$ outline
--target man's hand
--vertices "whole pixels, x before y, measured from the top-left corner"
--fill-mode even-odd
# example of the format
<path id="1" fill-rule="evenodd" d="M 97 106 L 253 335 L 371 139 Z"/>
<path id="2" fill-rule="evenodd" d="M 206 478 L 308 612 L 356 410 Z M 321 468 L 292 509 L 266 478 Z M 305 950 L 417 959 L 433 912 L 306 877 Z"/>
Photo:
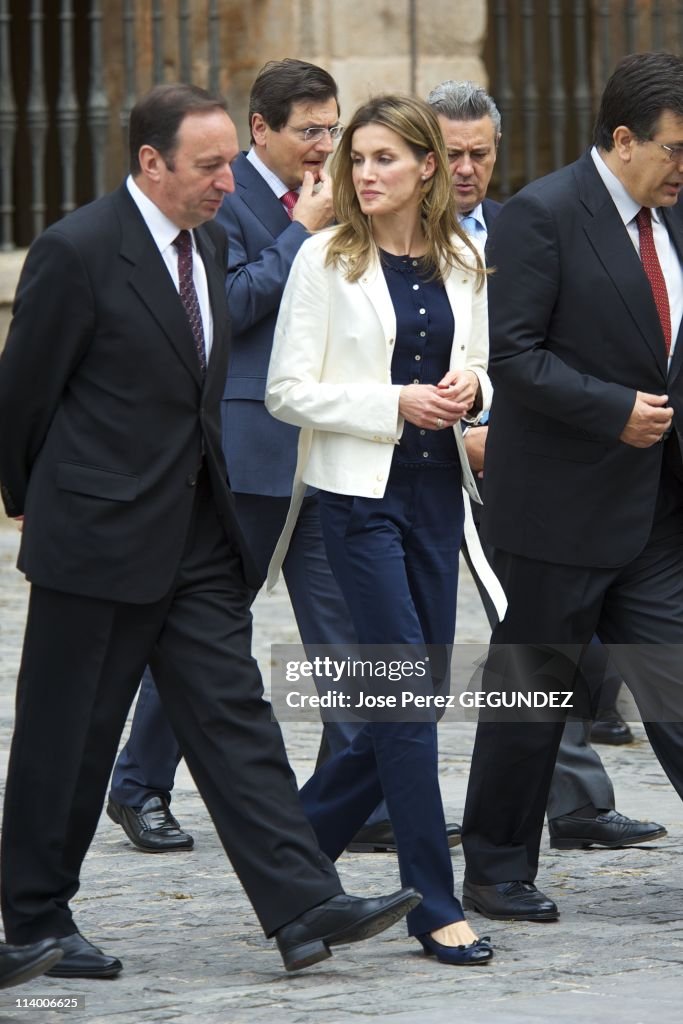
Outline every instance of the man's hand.
<path id="1" fill-rule="evenodd" d="M 17 524 L 19 531 L 22 532 L 24 523 L 24 516 L 22 515 L 20 516 L 12 517 L 13 521 Z"/>
<path id="2" fill-rule="evenodd" d="M 669 396 L 637 392 L 636 399 L 632 412 L 620 436 L 620 440 L 625 443 L 637 448 L 647 448 L 660 441 L 671 424 L 673 416 L 673 409 L 665 407 Z"/>
<path id="3" fill-rule="evenodd" d="M 465 449 L 472 472 L 476 474 L 479 478 L 483 478 L 484 474 L 485 445 L 487 440 L 488 425 L 470 427 L 467 431 L 464 438 Z"/>
<path id="4" fill-rule="evenodd" d="M 306 170 L 297 203 L 294 207 L 292 219 L 301 223 L 310 232 L 317 231 L 331 224 L 334 216 L 331 178 L 324 171 L 320 172 L 320 187 L 315 191 L 315 184 L 314 175 Z"/>
<path id="5" fill-rule="evenodd" d="M 409 422 L 419 427 L 434 430 L 452 427 L 465 415 L 471 405 L 471 401 L 460 401 L 455 394 L 455 389 L 423 384 L 413 384 L 402 387 L 399 399 L 399 413 Z"/>

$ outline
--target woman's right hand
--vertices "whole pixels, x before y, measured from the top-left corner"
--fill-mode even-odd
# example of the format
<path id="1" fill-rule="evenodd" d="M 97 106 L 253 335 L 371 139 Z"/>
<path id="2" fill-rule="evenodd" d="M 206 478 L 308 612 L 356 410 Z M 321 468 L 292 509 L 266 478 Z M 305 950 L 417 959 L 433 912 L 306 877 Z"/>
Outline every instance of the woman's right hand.
<path id="1" fill-rule="evenodd" d="M 410 384 L 402 387 L 399 398 L 399 412 L 405 420 L 421 428 L 436 430 L 452 427 L 467 413 L 471 403 L 459 401 L 449 395 L 449 390 L 426 384 Z"/>

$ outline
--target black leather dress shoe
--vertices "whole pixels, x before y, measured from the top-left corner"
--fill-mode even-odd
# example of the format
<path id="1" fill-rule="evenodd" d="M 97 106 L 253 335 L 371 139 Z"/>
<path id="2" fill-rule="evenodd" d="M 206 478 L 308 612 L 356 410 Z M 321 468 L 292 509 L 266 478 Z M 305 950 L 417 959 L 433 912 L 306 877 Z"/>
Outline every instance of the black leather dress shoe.
<path id="1" fill-rule="evenodd" d="M 331 956 L 330 946 L 347 944 L 367 939 L 390 927 L 418 905 L 423 897 L 414 889 L 409 887 L 387 896 L 365 899 L 343 894 L 338 895 L 307 911 L 275 932 L 276 942 L 287 971 L 299 970 Z"/>
<path id="2" fill-rule="evenodd" d="M 45 973 L 50 977 L 73 978 L 110 978 L 119 974 L 123 966 L 120 960 L 104 953 L 85 939 L 79 932 L 56 940 L 58 946 L 63 953 L 63 958 Z"/>
<path id="3" fill-rule="evenodd" d="M 360 829 L 346 848 L 348 852 L 379 852 L 383 853 L 396 851 L 396 843 L 390 820 L 386 820 L 372 825 L 367 825 Z M 461 825 L 449 822 L 446 827 L 449 849 L 461 844 Z"/>
<path id="4" fill-rule="evenodd" d="M 616 709 L 607 709 L 598 713 L 591 726 L 590 736 L 591 742 L 613 745 L 629 744 L 634 742 L 634 736 L 629 726 Z"/>
<path id="5" fill-rule="evenodd" d="M 548 820 L 551 848 L 561 850 L 586 849 L 593 845 L 609 848 L 625 847 L 653 841 L 667 835 L 667 830 L 662 826 L 653 822 L 644 822 L 631 819 L 613 810 L 609 810 L 592 817 L 578 817 L 571 814 Z"/>
<path id="6" fill-rule="evenodd" d="M 135 847 L 144 852 L 156 853 L 163 852 L 186 851 L 193 849 L 194 841 L 192 836 L 182 831 L 177 821 L 171 813 L 166 798 L 160 795 L 153 795 L 139 808 L 119 804 L 110 799 L 107 806 L 107 815 L 116 823 L 122 826 L 126 834 Z"/>
<path id="7" fill-rule="evenodd" d="M 7 988 L 30 980 L 43 974 L 57 963 L 64 954 L 57 944 L 57 940 L 50 938 L 29 945 L 17 946 L 0 943 L 0 989 Z"/>
<path id="8" fill-rule="evenodd" d="M 478 885 L 465 880 L 463 887 L 463 909 L 473 910 L 493 920 L 510 920 L 553 921 L 559 917 L 559 911 L 555 903 L 538 890 L 534 884 L 524 881 L 505 882 L 493 885 Z"/>

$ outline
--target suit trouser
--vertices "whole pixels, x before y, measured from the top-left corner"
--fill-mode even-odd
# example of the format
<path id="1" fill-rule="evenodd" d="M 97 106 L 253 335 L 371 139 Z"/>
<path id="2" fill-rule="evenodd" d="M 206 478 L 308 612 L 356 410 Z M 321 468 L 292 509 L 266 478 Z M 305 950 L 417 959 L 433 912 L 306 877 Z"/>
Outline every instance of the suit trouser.
<path id="1" fill-rule="evenodd" d="M 614 790 L 610 779 L 598 754 L 590 744 L 590 725 L 586 722 L 567 719 L 559 747 L 548 798 L 547 814 L 550 819 L 566 814 L 591 804 L 598 809 L 613 809 L 615 805 Z M 582 672 L 590 674 L 592 687 L 602 695 L 602 687 L 606 678 L 612 681 L 615 672 L 610 668 L 608 655 L 595 643 L 586 648 L 582 665 Z M 498 618 L 494 605 L 479 579 L 464 545 L 462 552 L 478 589 L 491 629 L 495 628 Z M 489 562 L 495 557 L 490 546 L 483 544 Z M 621 682 L 618 678 L 617 690 Z"/>
<path id="2" fill-rule="evenodd" d="M 295 779 L 287 761 L 281 733 L 263 696 L 261 677 L 251 653 L 251 594 L 244 582 L 239 557 L 230 547 L 218 518 L 207 481 L 202 474 L 183 555 L 172 591 L 154 604 L 132 605 L 94 599 L 32 587 L 17 697 L 17 714 L 8 774 L 2 842 L 2 903 L 7 939 L 24 944 L 46 936 L 71 934 L 76 928 L 68 904 L 78 889 L 80 868 L 96 828 L 122 728 L 144 666 L 150 664 L 169 720 L 232 864 L 267 934 L 342 890 L 333 866 L 319 849 L 298 798 Z"/>
<path id="3" fill-rule="evenodd" d="M 491 650 L 484 679 L 493 688 L 526 689 L 537 667 L 559 653 L 555 663 L 555 690 L 572 688 L 581 654 L 594 633 L 609 646 L 617 669 L 636 699 L 653 749 L 674 787 L 683 796 L 683 703 L 678 645 L 683 644 L 683 485 L 665 469 L 661 480 L 653 529 L 645 548 L 626 565 L 611 569 L 543 563 L 497 550 L 493 563 L 510 601 L 506 617 L 494 630 Z M 545 806 L 563 726 L 562 722 L 529 722 L 491 721 L 478 724 L 463 822 L 463 843 L 469 880 L 477 884 L 491 884 L 518 879 L 532 881 L 536 874 Z"/>
<path id="4" fill-rule="evenodd" d="M 401 661 L 407 644 L 418 659 L 425 656 L 425 645 L 451 646 L 455 629 L 458 567 L 463 515 L 459 472 L 455 469 L 392 468 L 385 496 L 377 499 L 320 493 L 321 518 L 330 565 L 347 600 L 361 645 L 373 645 L 383 658 Z M 423 895 L 423 903 L 408 915 L 409 934 L 421 934 L 462 918 L 462 910 L 453 892 L 453 874 L 438 777 L 437 732 L 433 712 L 429 720 L 403 713 L 398 721 L 372 721 L 363 727 L 350 747 L 330 758 L 301 789 L 302 801 L 324 851 L 336 859 L 379 798 L 383 793 L 395 835 L 402 885 L 414 885 Z M 393 683 L 394 692 L 415 690 L 415 678 L 409 676 Z"/>
<path id="5" fill-rule="evenodd" d="M 320 524 L 317 494 L 305 498 L 283 567 L 283 572 L 303 645 L 339 645 L 353 642 L 355 633 L 346 604 L 328 564 Z M 151 794 L 161 793 L 170 800 L 180 753 L 177 741 L 162 707 L 150 671 L 145 669 L 128 740 L 117 759 L 112 778 L 110 794 L 113 800 L 128 806 L 141 806 Z M 289 498 L 263 495 L 235 494 L 236 507 L 241 527 L 253 558 L 264 580 L 271 556 L 284 524 L 289 506 Z M 325 724 L 325 737 L 331 754 L 341 750 L 350 744 L 361 726 L 353 722 L 331 721 Z M 389 817 L 382 802 L 370 817 L 372 821 Z"/>

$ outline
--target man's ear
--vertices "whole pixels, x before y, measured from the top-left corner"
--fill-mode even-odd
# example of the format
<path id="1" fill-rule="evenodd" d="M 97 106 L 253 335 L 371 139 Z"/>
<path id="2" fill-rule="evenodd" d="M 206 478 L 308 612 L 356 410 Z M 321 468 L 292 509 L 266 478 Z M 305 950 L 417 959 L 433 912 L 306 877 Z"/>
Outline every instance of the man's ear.
<path id="1" fill-rule="evenodd" d="M 150 181 L 159 182 L 162 170 L 166 168 L 166 163 L 157 149 L 149 144 L 145 144 L 139 149 L 138 158 L 142 174 L 146 176 Z"/>
<path id="2" fill-rule="evenodd" d="M 631 129 L 622 125 L 616 128 L 612 134 L 616 154 L 622 161 L 626 163 L 630 162 L 632 154 L 632 147 L 636 141 Z"/>
<path id="3" fill-rule="evenodd" d="M 262 115 L 257 112 L 252 115 L 251 124 L 251 133 L 255 144 L 263 146 L 266 142 L 268 127 Z"/>

